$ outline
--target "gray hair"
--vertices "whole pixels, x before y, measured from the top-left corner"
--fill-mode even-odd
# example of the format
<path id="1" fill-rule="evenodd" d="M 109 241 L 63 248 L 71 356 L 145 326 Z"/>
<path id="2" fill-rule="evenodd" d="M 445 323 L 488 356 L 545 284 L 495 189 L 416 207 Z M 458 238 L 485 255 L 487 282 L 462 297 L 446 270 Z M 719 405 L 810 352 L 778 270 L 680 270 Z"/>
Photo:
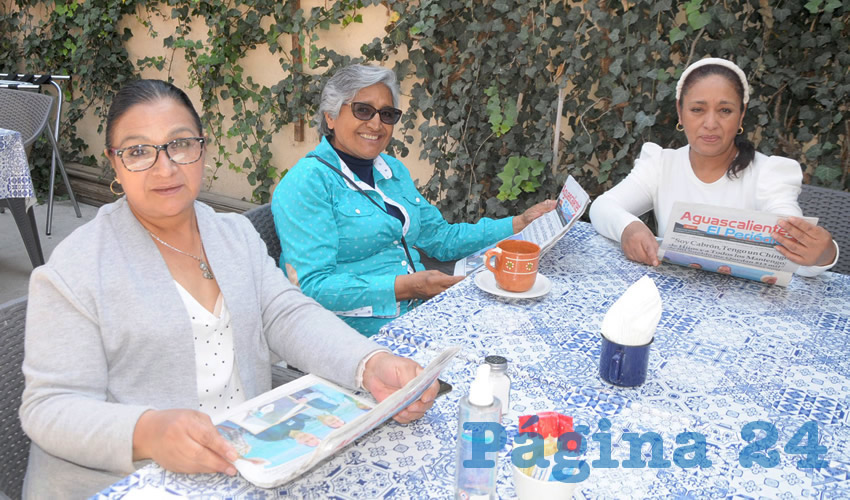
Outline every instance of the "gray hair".
<path id="1" fill-rule="evenodd" d="M 322 92 L 318 113 L 316 120 L 319 133 L 321 137 L 333 137 L 333 131 L 328 126 L 325 116 L 326 112 L 334 119 L 338 117 L 343 104 L 352 100 L 360 90 L 378 83 L 384 84 L 391 92 L 394 107 L 398 108 L 400 92 L 397 78 L 393 71 L 382 67 L 357 64 L 353 64 L 339 69 L 327 82 Z"/>

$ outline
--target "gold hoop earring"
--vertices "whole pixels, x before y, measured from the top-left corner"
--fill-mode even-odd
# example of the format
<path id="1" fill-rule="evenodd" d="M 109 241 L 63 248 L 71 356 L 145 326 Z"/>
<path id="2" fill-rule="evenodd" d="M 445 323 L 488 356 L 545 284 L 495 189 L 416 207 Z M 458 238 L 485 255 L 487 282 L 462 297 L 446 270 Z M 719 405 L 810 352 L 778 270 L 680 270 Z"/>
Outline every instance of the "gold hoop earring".
<path id="1" fill-rule="evenodd" d="M 676 130 L 681 132 L 684 131 L 684 128 L 681 122 L 677 122 L 676 129 Z"/>
<path id="2" fill-rule="evenodd" d="M 117 183 L 119 187 L 122 184 L 118 183 L 117 179 L 113 179 L 109 186 L 110 191 L 116 196 L 121 196 L 125 194 L 123 190 L 120 192 L 116 192 L 114 185 Z"/>
<path id="3" fill-rule="evenodd" d="M 744 133 L 744 131 L 743 127 L 739 127 L 739 129 L 737 133 L 737 135 L 740 135 Z"/>

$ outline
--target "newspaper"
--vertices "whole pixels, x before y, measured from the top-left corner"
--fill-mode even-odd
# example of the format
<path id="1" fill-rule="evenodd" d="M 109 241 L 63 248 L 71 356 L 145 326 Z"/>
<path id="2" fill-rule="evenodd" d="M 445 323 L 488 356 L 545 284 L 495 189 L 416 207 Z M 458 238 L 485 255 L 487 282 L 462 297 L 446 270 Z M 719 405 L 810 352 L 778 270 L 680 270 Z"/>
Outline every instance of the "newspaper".
<path id="1" fill-rule="evenodd" d="M 669 223 L 658 251 L 659 261 L 720 273 L 769 284 L 787 286 L 798 266 L 782 255 L 775 247 L 779 243 L 771 237 L 771 232 L 786 233 L 777 223 L 783 216 L 770 213 L 700 204 L 677 202 L 673 205 Z M 812 224 L 817 224 L 817 218 L 802 217 Z"/>
<path id="2" fill-rule="evenodd" d="M 233 464 L 247 481 L 264 488 L 275 487 L 297 478 L 324 460 L 396 414 L 418 398 L 436 379 L 451 359 L 460 351 L 460 347 L 450 347 L 437 356 L 419 375 L 379 404 L 370 398 L 362 397 L 333 383 L 314 375 L 306 375 L 243 403 L 225 414 L 216 425 L 218 430 L 233 446 L 240 457 Z"/>
<path id="3" fill-rule="evenodd" d="M 590 198 L 573 177 L 569 176 L 566 181 L 557 200 L 556 209 L 536 219 L 521 232 L 513 235 L 506 239 L 530 241 L 541 247 L 541 256 L 550 249 L 574 224 L 583 214 L 590 202 Z M 493 244 L 455 262 L 454 276 L 467 276 L 484 264 L 484 254 L 497 245 Z"/>

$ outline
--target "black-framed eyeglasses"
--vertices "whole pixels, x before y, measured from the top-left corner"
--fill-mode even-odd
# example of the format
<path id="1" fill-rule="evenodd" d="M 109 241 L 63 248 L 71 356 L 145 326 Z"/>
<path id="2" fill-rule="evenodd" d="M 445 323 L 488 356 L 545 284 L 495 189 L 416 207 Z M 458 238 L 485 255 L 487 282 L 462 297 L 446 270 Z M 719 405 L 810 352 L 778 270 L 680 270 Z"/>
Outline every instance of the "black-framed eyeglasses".
<path id="1" fill-rule="evenodd" d="M 402 110 L 388 106 L 377 110 L 373 105 L 361 102 L 351 102 L 347 104 L 351 107 L 351 111 L 355 118 L 364 121 L 370 121 L 376 113 L 379 114 L 379 120 L 385 124 L 394 125 L 399 121 L 402 115 Z"/>
<path id="2" fill-rule="evenodd" d="M 127 170 L 135 172 L 143 171 L 151 168 L 157 161 L 159 152 L 163 151 L 173 163 L 180 165 L 194 163 L 200 159 L 204 148 L 205 139 L 201 137 L 177 138 L 165 144 L 157 145 L 139 144 L 120 149 L 112 149 L 111 152 L 119 157 Z"/>

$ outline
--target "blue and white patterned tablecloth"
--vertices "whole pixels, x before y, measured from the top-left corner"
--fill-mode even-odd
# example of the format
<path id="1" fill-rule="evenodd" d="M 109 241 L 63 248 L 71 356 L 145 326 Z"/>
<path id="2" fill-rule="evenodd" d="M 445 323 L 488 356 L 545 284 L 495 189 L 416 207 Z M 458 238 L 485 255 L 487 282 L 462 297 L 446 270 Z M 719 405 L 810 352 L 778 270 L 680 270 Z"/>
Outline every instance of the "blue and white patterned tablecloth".
<path id="1" fill-rule="evenodd" d="M 0 128 L 0 199 L 11 198 L 24 198 L 28 200 L 27 208 L 36 200 L 28 163 L 20 133 Z"/>
<path id="2" fill-rule="evenodd" d="M 129 493 L 165 491 L 201 497 L 264 498 L 449 498 L 453 493 L 457 400 L 468 391 L 474 367 L 487 353 L 509 357 L 513 389 L 507 427 L 510 449 L 519 415 L 548 410 L 561 410 L 596 434 L 601 418 L 609 419 L 614 459 L 622 462 L 630 456 L 624 432 L 657 432 L 663 440 L 665 460 L 672 460 L 678 434 L 687 431 L 704 435 L 710 467 L 685 469 L 673 464 L 667 468 L 595 468 L 577 490 L 577 498 L 850 498 L 850 296 L 850 277 L 829 273 L 813 279 L 795 277 L 786 289 L 670 265 L 650 268 L 627 261 L 617 245 L 597 235 L 590 225 L 580 223 L 542 259 L 540 270 L 553 280 L 553 290 L 537 300 L 507 300 L 479 291 L 470 278 L 388 325 L 376 339 L 396 352 L 425 362 L 447 345 L 458 344 L 466 347 L 443 375 L 456 389 L 440 399 L 423 419 L 405 427 L 391 422 L 372 432 L 311 473 L 289 485 L 271 490 L 256 489 L 242 479 L 215 475 L 180 476 L 150 465 L 101 493 L 98 498 L 122 498 Z M 652 348 L 647 383 L 636 389 L 615 388 L 602 382 L 598 377 L 599 330 L 604 314 L 625 289 L 646 273 L 653 278 L 663 298 L 664 310 Z M 745 468 L 738 460 L 748 443 L 740 436 L 743 426 L 759 419 L 777 428 L 778 466 Z M 820 443 L 828 451 L 819 457 L 829 465 L 820 469 L 796 468 L 800 457 L 784 449 L 801 425 L 816 421 Z M 499 465 L 498 494 L 505 498 L 515 497 L 507 449 Z M 591 438 L 586 456 L 590 462 L 600 457 L 599 443 Z M 643 458 L 649 461 L 649 446 L 643 449 Z"/>

